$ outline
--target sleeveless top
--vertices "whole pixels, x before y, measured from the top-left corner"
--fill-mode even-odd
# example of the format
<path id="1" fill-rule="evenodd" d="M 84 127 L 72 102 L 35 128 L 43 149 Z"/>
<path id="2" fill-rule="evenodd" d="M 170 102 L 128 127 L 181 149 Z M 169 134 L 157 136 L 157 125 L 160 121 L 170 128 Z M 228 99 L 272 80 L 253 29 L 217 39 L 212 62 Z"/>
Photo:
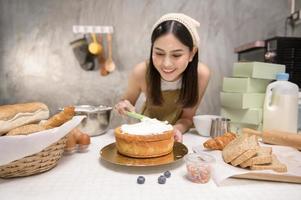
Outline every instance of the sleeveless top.
<path id="1" fill-rule="evenodd" d="M 176 122 L 180 117 L 182 113 L 182 107 L 177 104 L 177 101 L 179 97 L 180 93 L 182 79 L 180 78 L 181 79 L 171 82 L 166 81 L 162 79 L 161 80 L 161 85 L 162 95 L 163 101 L 161 105 L 154 105 L 149 102 L 151 101 L 146 101 L 142 109 L 142 114 L 147 116 L 151 118 L 155 118 L 162 121 L 167 121 L 171 124 L 174 125 Z"/>

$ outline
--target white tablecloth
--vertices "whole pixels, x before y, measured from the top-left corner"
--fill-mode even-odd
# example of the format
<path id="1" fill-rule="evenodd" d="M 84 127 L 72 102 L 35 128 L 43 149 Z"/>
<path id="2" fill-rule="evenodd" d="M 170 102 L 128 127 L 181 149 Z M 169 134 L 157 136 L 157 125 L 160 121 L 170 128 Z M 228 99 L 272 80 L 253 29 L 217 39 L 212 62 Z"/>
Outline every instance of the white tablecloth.
<path id="1" fill-rule="evenodd" d="M 52 199 L 68 199 L 72 200 L 81 199 L 85 200 L 92 199 L 102 199 L 106 200 L 115 199 L 129 199 L 133 200 L 158 199 L 186 199 L 190 200 L 195 199 L 266 199 L 264 200 L 296 199 L 301 200 L 301 185 L 297 184 L 237 179 L 228 179 L 220 186 L 216 186 L 212 180 L 206 184 L 199 184 L 193 183 L 186 179 L 186 169 L 184 161 L 182 161 L 169 165 L 153 167 L 128 167 L 115 165 L 99 159 L 99 152 L 101 148 L 114 141 L 113 131 L 109 130 L 106 134 L 99 136 L 93 137 L 88 152 L 84 153 L 75 153 L 71 155 L 66 155 L 59 161 L 58 166 L 47 172 L 37 175 L 22 178 L 4 179 L 0 179 L 0 200 L 35 199 L 43 200 Z M 184 143 L 192 152 L 192 146 L 201 145 L 199 136 L 193 131 L 184 134 Z M 157 178 L 166 170 L 171 171 L 171 177 L 167 179 L 166 184 L 162 185 L 157 183 Z M 142 185 L 137 184 L 136 180 L 139 175 L 143 175 L 147 181 Z"/>

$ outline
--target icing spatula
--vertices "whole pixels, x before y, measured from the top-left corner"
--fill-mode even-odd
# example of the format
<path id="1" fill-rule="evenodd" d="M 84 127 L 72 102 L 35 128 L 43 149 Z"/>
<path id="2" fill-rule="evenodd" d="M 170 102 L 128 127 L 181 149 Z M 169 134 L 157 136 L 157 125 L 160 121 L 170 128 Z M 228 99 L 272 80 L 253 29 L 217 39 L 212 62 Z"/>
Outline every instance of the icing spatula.
<path id="1" fill-rule="evenodd" d="M 141 121 L 147 119 L 151 119 L 148 117 L 135 112 L 126 112 L 127 116 L 137 119 Z"/>

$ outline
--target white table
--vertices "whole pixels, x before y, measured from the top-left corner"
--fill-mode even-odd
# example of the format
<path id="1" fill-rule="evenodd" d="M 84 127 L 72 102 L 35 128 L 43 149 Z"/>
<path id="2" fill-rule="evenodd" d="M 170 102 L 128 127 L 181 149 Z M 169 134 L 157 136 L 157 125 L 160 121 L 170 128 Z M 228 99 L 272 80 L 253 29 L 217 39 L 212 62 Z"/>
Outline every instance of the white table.
<path id="1" fill-rule="evenodd" d="M 184 160 L 170 165 L 151 167 L 128 167 L 115 165 L 99 159 L 99 152 L 101 148 L 114 141 L 113 131 L 109 130 L 106 134 L 92 138 L 91 144 L 87 153 L 77 153 L 63 157 L 55 168 L 47 172 L 37 175 L 27 177 L 10 179 L 0 179 L 0 200 L 34 199 L 47 200 L 68 199 L 72 200 L 81 199 L 102 199 L 106 200 L 113 199 L 144 199 L 186 199 L 190 200 L 195 199 L 264 199 L 266 200 L 295 199 L 301 200 L 301 184 L 296 184 L 262 181 L 235 179 L 227 179 L 221 186 L 217 187 L 212 180 L 206 184 L 199 184 L 193 183 L 185 178 L 186 170 Z M 184 135 L 184 143 L 192 152 L 191 148 L 197 145 L 201 145 L 199 139 L 201 137 L 192 131 Z M 157 184 L 157 178 L 166 170 L 171 171 L 171 176 L 164 185 Z M 147 181 L 142 185 L 137 184 L 136 180 L 139 175 L 143 175 Z"/>

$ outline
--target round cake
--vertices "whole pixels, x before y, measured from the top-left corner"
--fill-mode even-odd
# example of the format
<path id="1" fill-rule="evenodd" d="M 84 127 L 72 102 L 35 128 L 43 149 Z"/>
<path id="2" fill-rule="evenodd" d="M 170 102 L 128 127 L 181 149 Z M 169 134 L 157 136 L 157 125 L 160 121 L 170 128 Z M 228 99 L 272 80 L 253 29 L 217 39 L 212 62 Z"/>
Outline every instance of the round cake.
<path id="1" fill-rule="evenodd" d="M 132 157 L 141 158 L 159 157 L 168 154 L 173 150 L 174 140 L 174 136 L 173 129 L 172 125 L 159 121 L 155 119 L 148 119 L 139 123 L 133 124 L 126 124 L 119 127 L 115 129 L 116 149 L 117 147 L 118 152 L 124 155 Z"/>

